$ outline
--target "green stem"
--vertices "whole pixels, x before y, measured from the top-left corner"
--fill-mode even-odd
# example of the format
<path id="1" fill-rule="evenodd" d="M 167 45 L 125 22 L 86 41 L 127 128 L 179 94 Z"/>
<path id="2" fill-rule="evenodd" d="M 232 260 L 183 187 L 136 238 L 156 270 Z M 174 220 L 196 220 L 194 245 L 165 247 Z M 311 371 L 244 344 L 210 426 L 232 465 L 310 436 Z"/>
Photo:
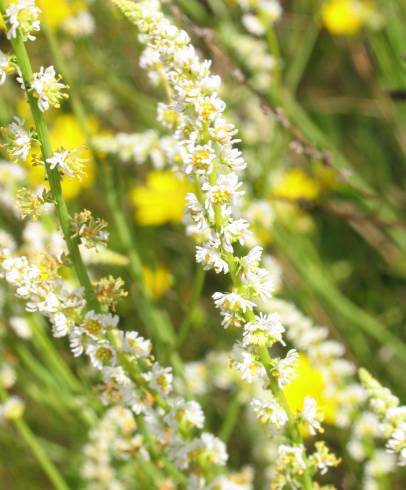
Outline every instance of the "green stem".
<path id="1" fill-rule="evenodd" d="M 26 422 L 21 418 L 12 420 L 14 424 L 21 436 L 29 447 L 36 459 L 49 479 L 57 490 L 70 490 L 58 470 L 48 457 L 46 453 L 34 434 L 31 430 Z M 0 387 L 0 399 L 5 403 L 8 399 L 8 394 L 1 385 Z"/>
<path id="2" fill-rule="evenodd" d="M 229 441 L 239 417 L 241 407 L 240 392 L 237 387 L 228 405 L 227 412 L 222 425 L 220 429 L 219 436 L 226 444 Z"/>
<path id="3" fill-rule="evenodd" d="M 36 345 L 39 351 L 45 355 L 50 366 L 54 372 L 59 374 L 60 378 L 64 381 L 69 389 L 74 392 L 81 392 L 83 388 L 78 379 L 74 376 L 57 351 L 44 330 L 44 326 L 40 316 L 33 315 L 31 323 L 32 323 L 33 341 Z"/>
<path id="4" fill-rule="evenodd" d="M 149 453 L 158 467 L 160 465 L 164 467 L 168 474 L 170 474 L 179 485 L 183 488 L 187 485 L 187 479 L 183 473 L 182 473 L 165 458 L 162 453 L 158 448 L 155 441 L 154 437 L 149 433 L 147 428 L 143 417 L 137 415 L 136 420 L 139 431 L 142 435 L 148 448 Z"/>
<path id="5" fill-rule="evenodd" d="M 30 90 L 29 91 L 33 78 L 33 73 L 28 55 L 21 33 L 18 30 L 16 37 L 10 40 L 25 85 L 28 89 L 26 92 L 36 129 L 38 139 L 41 146 L 41 151 L 58 218 L 68 249 L 70 259 L 80 284 L 84 289 L 88 307 L 96 311 L 100 311 L 100 307 L 92 287 L 91 282 L 81 256 L 78 244 L 78 238 L 74 237 L 70 223 L 70 215 L 65 201 L 62 195 L 61 180 L 59 172 L 57 168 L 51 169 L 46 160 L 52 157 L 53 153 L 48 130 L 44 115 L 39 109 L 37 105 L 37 101 Z M 0 0 L 0 9 L 3 13 L 5 9 L 4 0 Z"/>
<path id="6" fill-rule="evenodd" d="M 61 50 L 55 35 L 51 29 L 45 27 L 45 32 L 58 69 L 70 87 L 72 109 L 87 140 L 87 144 L 100 171 L 102 183 L 119 240 L 129 259 L 129 268 L 132 278 L 137 286 L 138 292 L 137 303 L 138 311 L 148 333 L 154 342 L 156 348 L 161 355 L 167 354 L 167 346 L 174 345 L 175 334 L 174 329 L 168 318 L 154 305 L 152 298 L 144 283 L 142 262 L 136 244 L 134 235 L 124 213 L 120 197 L 121 186 L 118 167 L 109 158 L 106 162 L 99 157 L 92 144 L 92 135 L 88 123 L 88 119 L 71 73 L 70 67 Z M 171 356 L 175 370 L 179 374 L 182 370 L 182 362 L 177 353 L 173 352 Z"/>
<path id="7" fill-rule="evenodd" d="M 38 108 L 36 99 L 29 90 L 33 78 L 33 74 L 30 62 L 26 48 L 20 32 L 17 30 L 17 37 L 11 40 L 11 42 L 21 73 L 25 85 L 28 89 L 26 92 L 37 132 L 37 136 L 41 146 L 41 150 L 51 191 L 55 204 L 58 217 L 68 249 L 73 268 L 81 285 L 84 289 L 88 306 L 98 313 L 102 310 L 92 287 L 91 282 L 81 256 L 78 244 L 78 239 L 74 237 L 71 229 L 69 212 L 62 194 L 60 175 L 57 169 L 52 169 L 45 161 L 53 155 L 47 125 L 43 114 Z M 132 367 L 132 363 L 127 360 L 125 356 L 120 356 L 120 360 L 125 361 L 125 368 L 128 369 Z M 165 467 L 169 470 L 169 466 L 173 473 L 177 472 L 176 468 L 168 462 Z M 4 0 L 0 0 L 0 10 L 3 14 L 5 10 L 5 5 Z M 114 346 L 114 342 L 111 336 L 107 336 L 112 343 Z M 62 486 L 57 489 L 65 490 L 68 488 Z M 180 477 L 185 478 L 179 471 Z M 128 370 L 132 374 L 133 370 Z"/>
<path id="8" fill-rule="evenodd" d="M 283 391 L 279 386 L 275 378 L 272 373 L 272 360 L 266 347 L 260 347 L 258 351 L 261 361 L 267 373 L 271 390 L 288 417 L 287 428 L 288 435 L 294 444 L 305 447 L 303 441 L 297 422 L 294 415 L 291 410 L 287 400 Z M 313 487 L 312 482 L 312 478 L 310 473 L 306 455 L 304 450 L 303 460 L 304 459 L 306 467 L 302 476 L 303 488 L 306 490 L 312 490 Z"/>
<path id="9" fill-rule="evenodd" d="M 198 267 L 196 272 L 194 281 L 191 301 L 186 314 L 180 326 L 176 345 L 178 349 L 182 346 L 188 335 L 193 322 L 198 305 L 202 292 L 204 286 L 205 278 L 205 273 L 201 267 Z"/>

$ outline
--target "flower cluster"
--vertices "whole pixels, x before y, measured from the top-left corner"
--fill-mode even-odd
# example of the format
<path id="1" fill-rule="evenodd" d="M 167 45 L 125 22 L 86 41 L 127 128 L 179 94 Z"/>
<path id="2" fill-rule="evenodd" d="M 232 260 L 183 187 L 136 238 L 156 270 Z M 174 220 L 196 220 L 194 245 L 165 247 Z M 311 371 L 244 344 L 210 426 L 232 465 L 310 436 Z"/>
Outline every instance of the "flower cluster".
<path id="1" fill-rule="evenodd" d="M 115 155 L 120 160 L 125 163 L 144 164 L 149 158 L 156 169 L 160 169 L 164 167 L 167 162 L 176 160 L 176 141 L 170 137 L 161 138 L 158 132 L 154 130 L 149 130 L 143 133 L 118 133 L 114 135 L 98 135 L 93 138 L 92 143 L 95 149 L 100 152 Z"/>
<path id="2" fill-rule="evenodd" d="M 368 393 L 372 410 L 377 416 L 382 424 L 385 437 L 387 440 L 387 450 L 397 455 L 399 465 L 406 465 L 406 407 L 400 405 L 399 399 L 391 393 L 389 389 L 384 387 L 368 373 L 365 369 L 361 369 L 359 374 L 361 381 Z"/>
<path id="3" fill-rule="evenodd" d="M 244 13 L 242 19 L 244 25 L 250 33 L 261 36 L 265 33 L 269 25 L 274 24 L 279 19 L 282 14 L 282 8 L 278 0 L 237 0 Z"/>
<path id="4" fill-rule="evenodd" d="M 245 381 L 261 380 L 270 384 L 273 395 L 268 403 L 255 402 L 255 409 L 261 421 L 274 421 L 281 427 L 289 418 L 288 412 L 279 404 L 277 393 L 293 379 L 297 358 L 296 350 L 289 350 L 286 356 L 271 358 L 267 350 L 276 343 L 283 344 L 282 335 L 284 329 L 276 315 L 255 314 L 259 301 L 270 300 L 274 287 L 274 275 L 261 266 L 262 248 L 257 246 L 244 255 L 237 255 L 236 251 L 239 246 L 247 244 L 250 236 L 249 223 L 244 219 L 235 217 L 234 208 L 242 194 L 238 174 L 244 170 L 246 164 L 240 151 L 236 146 L 236 128 L 224 118 L 225 103 L 219 98 L 220 78 L 210 73 L 210 61 L 201 61 L 190 42 L 189 36 L 171 24 L 159 10 L 159 2 L 145 1 L 136 4 L 127 0 L 113 0 L 141 31 L 139 38 L 147 46 L 141 58 L 141 65 L 148 69 L 150 77 L 154 83 L 162 82 L 170 99 L 166 106 L 160 105 L 161 112 L 166 110 L 173 114 L 167 127 L 173 130 L 181 153 L 182 163 L 178 168 L 196 183 L 197 192 L 187 196 L 188 214 L 188 232 L 196 238 L 199 244 L 196 253 L 196 258 L 206 270 L 212 269 L 218 273 L 230 273 L 234 288 L 228 292 L 216 292 L 213 296 L 216 307 L 220 309 L 224 327 L 243 327 L 243 341 L 234 347 L 233 362 Z M 308 399 L 299 418 L 313 431 L 320 430 L 320 422 L 314 400 Z M 303 466 L 299 472 L 293 467 L 290 476 L 296 482 L 302 481 L 308 468 L 303 455 Z M 292 448 L 293 453 L 304 452 L 304 447 L 295 444 Z M 284 465 L 285 470 L 289 472 L 289 465 Z M 297 425 L 299 419 L 290 422 Z"/>

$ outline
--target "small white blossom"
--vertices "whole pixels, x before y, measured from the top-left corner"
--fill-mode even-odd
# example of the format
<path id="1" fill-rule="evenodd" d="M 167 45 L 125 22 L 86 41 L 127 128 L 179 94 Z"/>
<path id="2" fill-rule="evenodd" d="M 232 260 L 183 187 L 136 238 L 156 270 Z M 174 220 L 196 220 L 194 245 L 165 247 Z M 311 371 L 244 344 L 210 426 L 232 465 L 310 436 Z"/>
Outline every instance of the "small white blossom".
<path id="1" fill-rule="evenodd" d="M 282 335 L 285 330 L 280 321 L 280 316 L 276 313 L 268 315 L 261 313 L 256 316 L 256 321 L 247 323 L 244 327 L 243 340 L 243 345 L 246 346 L 250 345 L 267 346 L 271 346 L 276 342 L 281 342 L 283 345 Z"/>
<path id="2" fill-rule="evenodd" d="M 123 351 L 134 355 L 138 358 L 146 358 L 150 356 L 152 349 L 152 345 L 150 340 L 144 338 L 134 331 L 124 332 L 123 337 L 122 343 L 123 347 Z"/>
<path id="3" fill-rule="evenodd" d="M 31 88 L 33 94 L 38 100 L 38 107 L 43 113 L 51 107 L 59 108 L 62 99 L 67 98 L 67 95 L 63 91 L 68 87 L 60 81 L 60 76 L 57 76 L 53 66 L 46 67 L 48 68 L 41 67 L 39 73 L 34 73 Z"/>
<path id="4" fill-rule="evenodd" d="M 292 349 L 288 351 L 288 352 L 285 358 L 279 360 L 275 369 L 279 387 L 283 388 L 282 387 L 290 383 L 296 374 L 296 368 L 298 360 L 298 354 L 296 350 Z"/>
<path id="5" fill-rule="evenodd" d="M 161 366 L 156 362 L 153 365 L 151 370 L 143 375 L 153 389 L 158 391 L 162 395 L 166 396 L 172 391 L 173 385 L 173 378 L 172 369 L 168 367 L 165 368 Z"/>
<path id="6" fill-rule="evenodd" d="M 17 30 L 19 30 L 22 36 L 24 41 L 28 40 L 32 41 L 36 39 L 32 32 L 40 30 L 39 14 L 42 12 L 35 4 L 35 0 L 16 0 L 6 9 L 5 16 L 10 28 L 7 33 L 7 39 L 17 38 Z"/>
<path id="7" fill-rule="evenodd" d="M 224 466 L 227 462 L 228 456 L 225 445 L 222 441 L 211 434 L 206 432 L 201 435 L 199 442 L 199 448 L 202 452 L 207 461 L 213 464 L 220 466 Z"/>
<path id="8" fill-rule="evenodd" d="M 105 340 L 100 340 L 102 341 L 90 342 L 88 343 L 86 349 L 86 353 L 89 357 L 93 366 L 98 370 L 102 370 L 106 366 L 114 366 L 116 362 L 116 354 L 112 346 Z"/>
<path id="9" fill-rule="evenodd" d="M 243 348 L 238 343 L 233 347 L 232 358 L 232 363 L 235 368 L 240 372 L 241 378 L 249 383 L 253 383 L 256 380 L 266 379 L 266 372 L 264 366 L 249 352 Z"/>
<path id="10" fill-rule="evenodd" d="M 4 84 L 6 80 L 7 75 L 13 73 L 14 69 L 13 65 L 11 63 L 10 56 L 4 53 L 0 50 L 0 86 Z"/>
<path id="11" fill-rule="evenodd" d="M 223 293 L 217 292 L 212 295 L 215 302 L 216 307 L 229 312 L 245 312 L 255 307 L 255 303 L 249 300 L 244 298 L 239 294 L 234 292 L 230 293 Z"/>
<path id="12" fill-rule="evenodd" d="M 31 149 L 31 145 L 32 141 L 30 133 L 24 129 L 24 121 L 16 116 L 6 130 L 5 130 L 8 141 L 6 145 L 9 155 L 12 160 L 16 162 L 23 162 L 27 159 Z"/>
<path id="13" fill-rule="evenodd" d="M 196 246 L 196 262 L 202 264 L 204 270 L 214 269 L 216 273 L 228 273 L 229 267 L 226 261 L 222 259 L 220 252 L 212 248 L 200 246 Z"/>
<path id="14" fill-rule="evenodd" d="M 53 169 L 57 168 L 61 173 L 63 175 L 65 175 L 71 178 L 81 178 L 84 172 L 84 167 L 83 169 L 84 162 L 77 153 L 77 151 L 61 149 L 61 150 L 54 153 L 52 157 L 46 159 L 46 163 Z"/>
<path id="15" fill-rule="evenodd" d="M 321 416 L 319 412 L 318 412 L 316 400 L 312 397 L 308 396 L 304 399 L 303 408 L 301 414 L 302 418 L 305 423 L 308 430 L 311 435 L 315 435 L 318 432 L 322 431 L 320 420 L 321 422 Z"/>
<path id="16" fill-rule="evenodd" d="M 288 417 L 285 411 L 278 403 L 273 397 L 270 401 L 263 401 L 255 399 L 250 403 L 257 417 L 261 423 L 265 425 L 270 424 L 274 426 L 278 429 L 281 429 L 288 422 Z"/>

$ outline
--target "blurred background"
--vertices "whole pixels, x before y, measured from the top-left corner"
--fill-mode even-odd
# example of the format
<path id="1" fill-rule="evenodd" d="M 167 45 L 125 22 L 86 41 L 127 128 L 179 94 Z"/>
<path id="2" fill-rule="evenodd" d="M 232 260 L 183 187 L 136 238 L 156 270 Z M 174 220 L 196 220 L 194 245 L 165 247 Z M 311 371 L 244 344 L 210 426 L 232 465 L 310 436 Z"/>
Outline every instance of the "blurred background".
<path id="1" fill-rule="evenodd" d="M 228 117 L 238 125 L 247 162 L 247 210 L 255 222 L 254 231 L 264 247 L 282 266 L 283 280 L 279 295 L 291 301 L 317 324 L 329 326 L 332 336 L 346 345 L 349 359 L 367 367 L 405 403 L 406 333 L 406 3 L 401 0 L 301 0 L 280 2 L 284 13 L 265 33 L 244 16 L 237 0 L 174 0 L 164 3 L 167 11 L 190 35 L 203 56 L 213 60 L 213 70 L 223 78 Z M 157 143 L 163 133 L 156 120 L 156 102 L 163 99 L 161 90 L 152 88 L 144 71 L 139 68 L 140 48 L 135 30 L 104 0 L 41 0 L 44 28 L 36 42 L 28 45 L 35 68 L 54 64 L 63 75 L 68 70 L 73 95 L 59 111 L 47 113 L 53 145 L 68 148 L 83 146 L 89 162 L 87 176 L 80 181 L 67 181 L 63 190 L 73 212 L 86 208 L 110 222 L 112 218 L 105 197 L 105 172 L 99 163 L 109 159 L 117 170 L 114 181 L 136 240 L 146 287 L 179 334 L 186 317 L 185 337 L 179 353 L 187 361 L 202 359 L 211 350 L 230 350 L 236 334 L 222 331 L 210 295 L 228 284 L 211 272 L 205 279 L 196 272 L 193 243 L 184 233 L 183 218 L 184 198 L 191 186 L 174 175 L 165 164 L 165 151 Z M 0 325 L 2 355 L 18 372 L 17 392 L 23 393 L 29 424 L 67 475 L 72 488 L 81 488 L 76 470 L 87 431 L 86 408 L 91 401 L 75 385 L 68 374 L 54 367 L 49 341 L 87 387 L 95 381 L 85 365 L 71 359 L 67 346 L 44 335 L 21 340 L 10 323 L 10 315 L 24 316 L 21 306 L 11 306 L 10 293 L 3 288 L 4 317 Z M 21 439 L 9 425 L 0 429 L 0 488 L 18 490 L 51 488 Z M 93 264 L 95 276 L 111 272 L 122 277 L 130 294 L 120 302 L 118 310 L 125 326 L 134 326 L 146 333 L 133 296 L 138 294 L 118 232 L 110 226 L 109 252 Z M 12 77 L 0 90 L 0 124 L 7 125 L 16 114 L 29 121 L 28 107 Z M 26 240 L 21 223 L 13 216 L 4 197 L 0 204 L 0 224 L 22 241 Z M 233 466 L 247 463 L 244 432 L 231 435 L 230 452 Z M 230 398 L 219 389 L 208 417 L 215 431 L 221 424 L 221 415 Z M 355 468 L 349 481 L 341 476 L 349 469 L 345 460 L 336 475 L 338 488 L 360 489 Z M 126 154 L 126 134 L 143 133 L 136 152 Z M 27 165 L 27 180 L 35 186 L 44 178 L 37 166 Z M 400 490 L 406 486 L 402 472 L 386 487 Z M 325 436 L 333 447 L 339 444 L 336 429 L 330 428 Z M 73 109 L 77 96 L 84 111 L 81 122 Z M 0 191 L 5 197 L 8 174 L 0 175 Z M 89 139 L 97 150 L 97 162 L 89 148 Z M 0 49 L 9 50 L 2 31 Z M 37 317 L 38 331 L 44 328 L 44 322 Z M 193 292 L 203 290 L 196 300 Z"/>

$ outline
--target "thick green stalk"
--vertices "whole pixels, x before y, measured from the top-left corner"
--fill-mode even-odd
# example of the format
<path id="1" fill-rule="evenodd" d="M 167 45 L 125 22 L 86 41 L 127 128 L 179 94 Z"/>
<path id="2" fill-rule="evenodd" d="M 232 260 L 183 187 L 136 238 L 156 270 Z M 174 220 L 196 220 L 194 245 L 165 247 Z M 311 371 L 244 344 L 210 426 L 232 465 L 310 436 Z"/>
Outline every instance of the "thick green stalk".
<path id="1" fill-rule="evenodd" d="M 13 420 L 14 425 L 21 436 L 29 447 L 39 464 L 54 486 L 58 490 L 70 490 L 59 472 L 47 455 L 37 438 L 31 430 L 27 423 L 21 417 Z M 0 387 L 0 400 L 4 402 L 8 401 L 8 394 L 1 385 Z"/>

